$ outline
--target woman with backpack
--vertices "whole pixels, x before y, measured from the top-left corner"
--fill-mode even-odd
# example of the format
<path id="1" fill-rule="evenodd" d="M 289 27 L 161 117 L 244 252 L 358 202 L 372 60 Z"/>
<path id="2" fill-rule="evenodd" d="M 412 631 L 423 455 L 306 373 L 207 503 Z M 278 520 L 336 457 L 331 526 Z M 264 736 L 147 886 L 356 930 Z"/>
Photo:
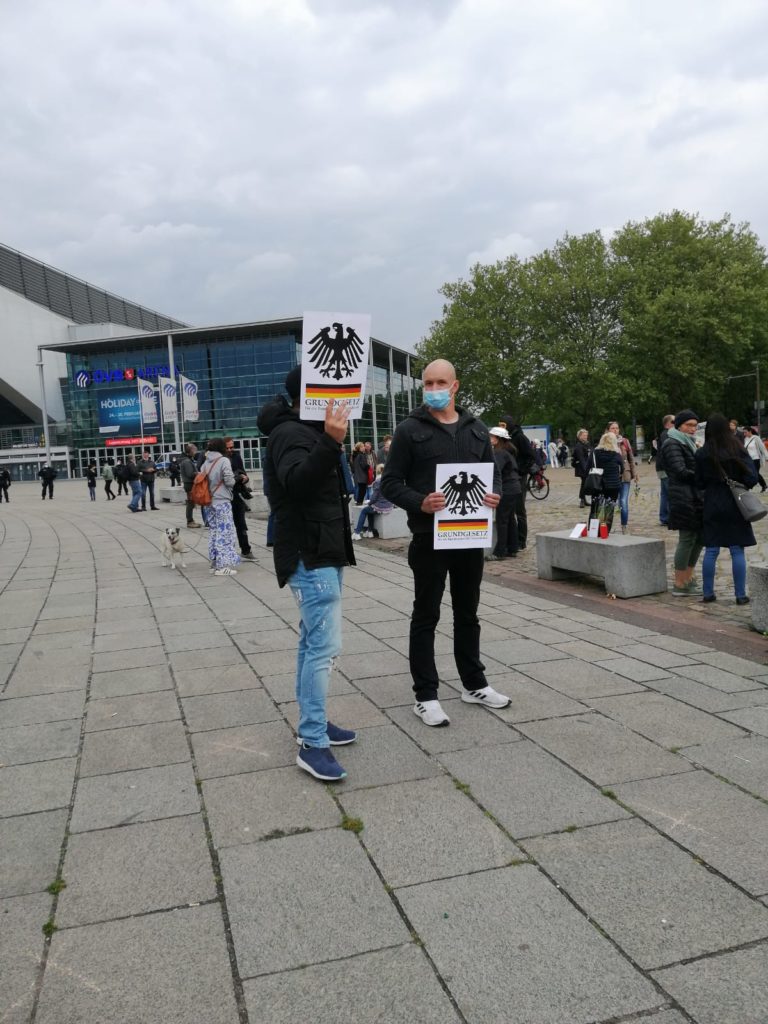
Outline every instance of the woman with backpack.
<path id="1" fill-rule="evenodd" d="M 238 574 L 235 566 L 241 562 L 237 547 L 237 538 L 232 511 L 232 502 L 235 478 L 230 461 L 226 456 L 226 444 L 223 438 L 214 438 L 208 441 L 205 460 L 192 488 L 191 496 L 194 500 L 197 490 L 207 485 L 210 496 L 207 519 L 209 530 L 209 549 L 210 571 L 216 576 L 230 576 Z"/>
<path id="2" fill-rule="evenodd" d="M 704 492 L 703 519 L 703 537 L 705 552 L 702 568 L 703 584 L 703 603 L 709 603 L 717 600 L 714 590 L 716 565 L 721 547 L 728 547 L 731 555 L 732 571 L 736 603 L 742 605 L 750 603 L 746 593 L 746 564 L 745 547 L 755 545 L 756 541 L 751 524 L 744 519 L 727 481 L 732 480 L 751 490 L 757 482 L 757 474 L 752 461 L 741 442 L 731 431 L 728 420 L 722 415 L 715 413 L 708 418 L 705 431 L 705 444 L 695 455 L 696 486 Z"/>

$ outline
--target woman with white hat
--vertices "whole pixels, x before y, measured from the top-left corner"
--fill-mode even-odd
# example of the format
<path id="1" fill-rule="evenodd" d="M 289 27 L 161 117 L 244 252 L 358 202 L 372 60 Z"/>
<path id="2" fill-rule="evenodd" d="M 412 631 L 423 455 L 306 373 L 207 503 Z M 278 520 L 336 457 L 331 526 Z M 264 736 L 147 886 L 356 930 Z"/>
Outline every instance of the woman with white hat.
<path id="1" fill-rule="evenodd" d="M 496 511 L 496 544 L 492 554 L 488 556 L 488 560 L 496 561 L 508 557 L 516 557 L 518 549 L 518 527 L 515 511 L 516 502 L 522 488 L 516 457 L 516 451 L 505 426 L 501 425 L 490 429 L 489 433 L 495 461 L 501 477 L 502 487 L 501 499 Z"/>

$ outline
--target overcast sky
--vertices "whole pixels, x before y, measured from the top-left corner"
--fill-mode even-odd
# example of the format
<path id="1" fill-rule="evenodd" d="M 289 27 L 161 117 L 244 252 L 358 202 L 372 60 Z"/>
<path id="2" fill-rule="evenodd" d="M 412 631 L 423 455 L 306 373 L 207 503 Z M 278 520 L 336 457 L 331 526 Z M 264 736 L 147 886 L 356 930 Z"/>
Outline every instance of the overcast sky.
<path id="1" fill-rule="evenodd" d="M 748 221 L 768 243 L 768 4 L 763 0 L 158 0 L 0 0 L 0 126 L 2 130 L 0 241 L 64 270 L 189 323 L 214 324 L 299 314 L 306 309 L 371 312 L 373 335 L 408 348 L 423 336 L 441 309 L 440 284 L 464 276 L 473 262 L 535 253 L 565 234 L 616 226 L 674 208 Z"/>

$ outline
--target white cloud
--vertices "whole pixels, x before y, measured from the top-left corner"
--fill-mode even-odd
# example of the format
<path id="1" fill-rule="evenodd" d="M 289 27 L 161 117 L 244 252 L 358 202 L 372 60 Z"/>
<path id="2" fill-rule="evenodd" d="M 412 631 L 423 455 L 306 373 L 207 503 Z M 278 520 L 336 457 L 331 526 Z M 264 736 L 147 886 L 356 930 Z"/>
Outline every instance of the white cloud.
<path id="1" fill-rule="evenodd" d="M 622 3 L 606 0 L 373 0 L 365 5 L 339 0 L 159 0 L 148 3 L 94 5 L 84 0 L 31 0 L 4 7 L 0 54 L 0 119 L 5 127 L 0 187 L 6 199 L 2 241 L 120 293 L 191 322 L 222 322 L 334 307 L 371 310 L 376 336 L 407 344 L 422 335 L 441 308 L 438 286 L 465 273 L 469 263 L 537 252 L 563 234 L 625 223 L 676 206 L 717 218 L 727 209 L 768 239 L 768 204 L 763 181 L 768 152 L 764 123 L 768 86 L 764 55 L 768 10 L 759 0 Z"/>

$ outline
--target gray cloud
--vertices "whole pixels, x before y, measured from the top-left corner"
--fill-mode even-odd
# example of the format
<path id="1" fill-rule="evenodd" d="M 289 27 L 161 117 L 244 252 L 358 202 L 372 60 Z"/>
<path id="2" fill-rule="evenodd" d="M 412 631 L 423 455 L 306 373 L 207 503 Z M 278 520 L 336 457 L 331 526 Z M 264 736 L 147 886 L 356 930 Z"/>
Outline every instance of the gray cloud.
<path id="1" fill-rule="evenodd" d="M 762 185 L 768 150 L 764 128 L 768 78 L 761 52 L 768 19 L 759 0 L 630 4 L 629 0 L 543 0 L 537 5 L 499 0 L 353 2 L 340 0 L 154 0 L 150 5 L 29 0 L 25 5 L 4 5 L 0 60 L 0 115 L 5 143 L 0 178 L 6 202 L 1 240 L 94 282 L 194 323 L 226 322 L 327 308 L 372 312 L 374 334 L 403 345 L 417 341 L 440 310 L 439 285 L 464 274 L 473 260 L 534 253 L 565 233 L 624 223 L 677 205 L 715 218 L 727 210 L 768 235 L 768 205 Z"/>

